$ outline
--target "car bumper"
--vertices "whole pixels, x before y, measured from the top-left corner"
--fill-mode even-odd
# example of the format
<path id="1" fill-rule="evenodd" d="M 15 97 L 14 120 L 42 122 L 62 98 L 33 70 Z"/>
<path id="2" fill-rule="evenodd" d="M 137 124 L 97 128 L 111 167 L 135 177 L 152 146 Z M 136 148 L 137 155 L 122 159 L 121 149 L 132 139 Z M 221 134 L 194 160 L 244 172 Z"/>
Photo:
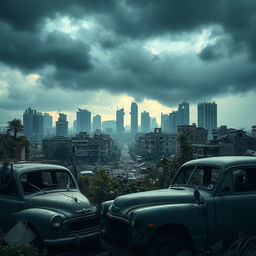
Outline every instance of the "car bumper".
<path id="1" fill-rule="evenodd" d="M 45 246 L 53 246 L 68 245 L 70 244 L 79 246 L 81 244 L 87 241 L 95 240 L 99 238 L 100 234 L 100 231 L 96 231 L 91 233 L 85 234 L 78 234 L 67 237 L 54 239 L 47 239 L 43 240 Z"/>

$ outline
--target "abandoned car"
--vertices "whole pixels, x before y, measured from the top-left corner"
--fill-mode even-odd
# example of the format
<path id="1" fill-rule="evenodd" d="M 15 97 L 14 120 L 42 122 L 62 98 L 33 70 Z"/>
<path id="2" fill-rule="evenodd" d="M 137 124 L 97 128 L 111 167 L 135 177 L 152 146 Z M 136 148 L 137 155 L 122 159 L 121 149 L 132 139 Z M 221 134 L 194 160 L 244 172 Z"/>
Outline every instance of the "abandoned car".
<path id="1" fill-rule="evenodd" d="M 118 197 L 112 201 L 102 203 L 102 214 L 105 223 L 102 233 L 101 241 L 105 249 L 120 256 L 122 252 L 132 253 L 138 250 L 141 255 L 175 255 L 182 250 L 194 251 L 198 249 L 202 250 L 219 241 L 230 242 L 235 241 L 241 234 L 246 235 L 255 234 L 256 230 L 256 157 L 215 157 L 189 161 L 179 169 L 168 189 L 136 193 Z"/>
<path id="2" fill-rule="evenodd" d="M 41 163 L 29 163 L 25 162 L 0 166 L 0 229 L 5 234 L 4 238 L 7 243 L 27 243 L 35 241 L 44 246 L 60 246 L 58 245 L 85 243 L 89 240 L 93 240 L 98 237 L 100 233 L 99 216 L 86 197 L 80 193 L 78 186 L 70 171 L 65 167 L 56 165 Z"/>

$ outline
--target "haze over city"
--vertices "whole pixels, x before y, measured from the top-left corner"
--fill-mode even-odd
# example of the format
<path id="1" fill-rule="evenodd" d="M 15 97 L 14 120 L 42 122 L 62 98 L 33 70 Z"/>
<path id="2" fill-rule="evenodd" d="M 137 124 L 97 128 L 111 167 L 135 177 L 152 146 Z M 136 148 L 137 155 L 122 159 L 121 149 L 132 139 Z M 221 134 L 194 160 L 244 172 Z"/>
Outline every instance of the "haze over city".
<path id="1" fill-rule="evenodd" d="M 93 114 L 100 114 L 104 120 L 114 119 L 116 109 L 124 107 L 126 112 L 125 125 L 129 124 L 129 106 L 134 99 L 138 104 L 140 112 L 145 110 L 160 121 L 160 112 L 169 113 L 186 99 L 191 105 L 191 122 L 196 122 L 196 104 L 201 101 L 214 100 L 218 105 L 218 125 L 224 124 L 230 127 L 250 129 L 255 122 L 255 58 L 256 54 L 255 41 L 255 11 L 256 3 L 252 1 L 211 1 L 199 0 L 196 4 L 189 1 L 107 1 L 90 1 L 76 2 L 64 1 L 58 2 L 46 1 L 40 2 L 28 1 L 24 3 L 1 0 L 0 5 L 0 31 L 1 35 L 0 48 L 0 124 L 5 124 L 13 118 L 22 118 L 23 111 L 29 106 L 41 112 L 50 112 L 56 120 L 58 111 L 66 113 L 70 122 L 74 121 L 77 108 L 89 109 Z"/>

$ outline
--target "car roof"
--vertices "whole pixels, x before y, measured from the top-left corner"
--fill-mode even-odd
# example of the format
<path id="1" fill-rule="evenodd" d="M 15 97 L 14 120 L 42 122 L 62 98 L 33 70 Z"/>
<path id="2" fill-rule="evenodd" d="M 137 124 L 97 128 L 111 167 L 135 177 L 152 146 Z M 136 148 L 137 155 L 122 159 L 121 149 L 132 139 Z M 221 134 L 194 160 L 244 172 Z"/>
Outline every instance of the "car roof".
<path id="1" fill-rule="evenodd" d="M 244 165 L 256 165 L 256 157 L 252 156 L 222 156 L 218 157 L 212 157 L 199 159 L 193 160 L 187 162 L 182 166 L 193 165 L 211 165 L 218 166 L 224 169 L 228 168 L 228 167 Z"/>
<path id="2" fill-rule="evenodd" d="M 19 163 L 15 163 L 9 164 L 7 168 L 7 172 L 13 170 L 14 173 L 21 174 L 28 172 L 40 170 L 69 170 L 63 166 L 51 164 L 41 163 L 33 163 L 25 162 L 21 162 Z M 0 165 L 0 172 L 3 166 L 4 165 Z"/>

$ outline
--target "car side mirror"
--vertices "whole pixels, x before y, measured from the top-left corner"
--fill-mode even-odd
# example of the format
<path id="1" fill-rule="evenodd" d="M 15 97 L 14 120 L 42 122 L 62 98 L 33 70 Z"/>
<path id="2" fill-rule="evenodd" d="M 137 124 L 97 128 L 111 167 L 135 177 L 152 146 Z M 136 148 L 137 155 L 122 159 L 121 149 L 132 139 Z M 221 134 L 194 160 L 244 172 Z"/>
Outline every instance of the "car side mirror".
<path id="1" fill-rule="evenodd" d="M 221 192 L 230 192 L 231 190 L 232 189 L 228 186 L 225 186 L 221 188 Z"/>

